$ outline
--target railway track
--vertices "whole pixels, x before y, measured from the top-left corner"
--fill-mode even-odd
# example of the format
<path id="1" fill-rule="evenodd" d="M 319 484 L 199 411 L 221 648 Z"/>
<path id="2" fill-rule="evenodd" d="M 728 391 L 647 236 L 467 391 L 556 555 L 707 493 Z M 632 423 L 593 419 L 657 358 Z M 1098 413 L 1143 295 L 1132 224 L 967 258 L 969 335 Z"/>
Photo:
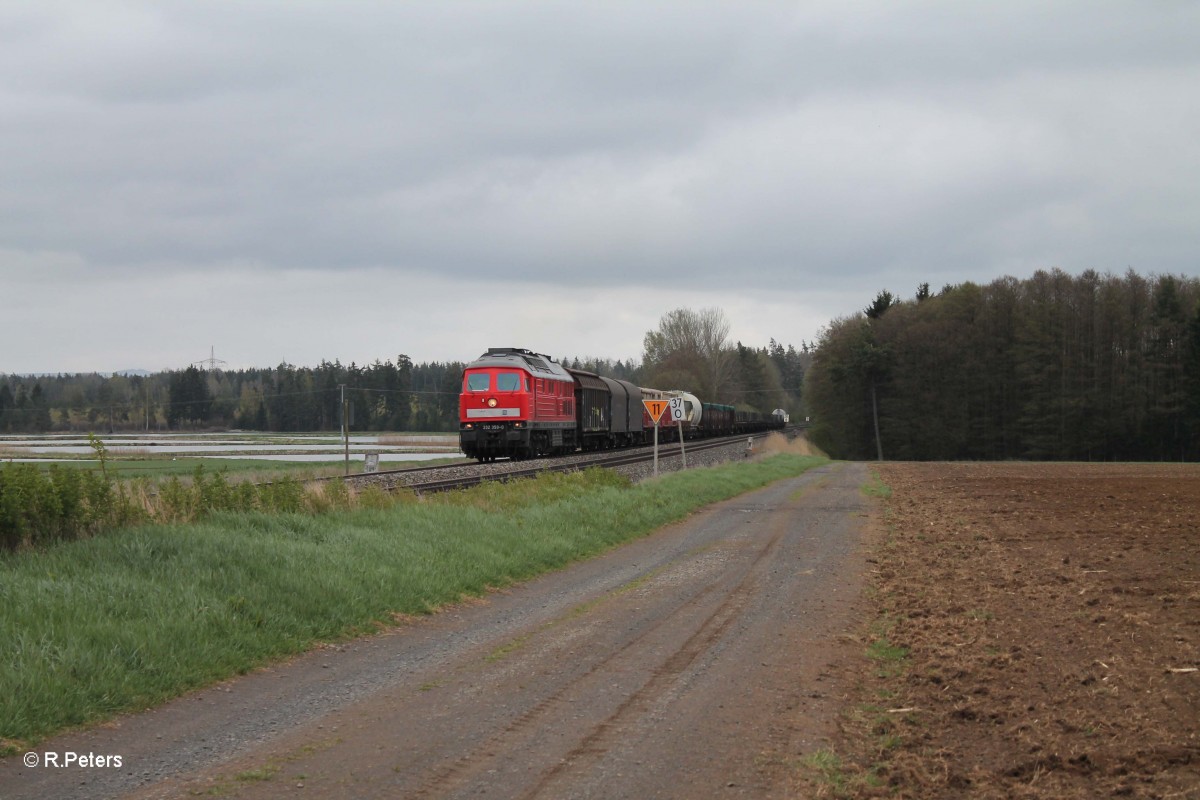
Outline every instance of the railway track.
<path id="1" fill-rule="evenodd" d="M 465 488 L 491 480 L 504 481 L 532 477 L 544 472 L 570 472 L 592 467 L 616 468 L 649 463 L 655 458 L 652 445 L 617 451 L 600 451 L 561 458 L 500 462 L 485 464 L 453 464 L 356 474 L 339 478 L 358 488 L 374 485 L 389 491 L 408 489 L 419 494 Z M 753 433 L 684 443 L 683 457 L 743 442 L 765 438 L 771 432 Z M 680 446 L 678 442 L 659 445 L 659 460 L 680 456 Z"/>

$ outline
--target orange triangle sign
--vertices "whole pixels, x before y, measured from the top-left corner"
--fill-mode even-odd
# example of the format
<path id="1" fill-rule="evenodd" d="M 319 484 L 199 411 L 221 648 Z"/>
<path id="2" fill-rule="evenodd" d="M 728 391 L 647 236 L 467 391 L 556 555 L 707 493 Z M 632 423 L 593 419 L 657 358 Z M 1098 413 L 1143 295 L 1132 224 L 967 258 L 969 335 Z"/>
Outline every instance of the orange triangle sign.
<path id="1" fill-rule="evenodd" d="M 669 405 L 669 401 L 665 400 L 649 400 L 643 399 L 643 404 L 653 423 L 657 425 L 660 418 Z"/>

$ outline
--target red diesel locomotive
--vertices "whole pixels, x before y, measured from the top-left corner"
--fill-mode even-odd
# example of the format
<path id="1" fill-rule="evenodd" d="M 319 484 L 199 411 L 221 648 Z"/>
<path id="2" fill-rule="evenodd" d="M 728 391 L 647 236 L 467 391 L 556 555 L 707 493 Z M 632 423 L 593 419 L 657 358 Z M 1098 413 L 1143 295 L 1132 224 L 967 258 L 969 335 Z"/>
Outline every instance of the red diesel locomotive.
<path id="1" fill-rule="evenodd" d="M 563 367 L 549 357 L 519 348 L 492 348 L 464 368 L 460 401 L 460 446 L 465 455 L 486 462 L 502 456 L 518 459 L 646 443 L 653 437 L 653 424 L 643 406 L 643 399 L 683 398 L 686 419 L 679 426 L 665 426 L 659 434 L 664 438 L 707 436 L 754 431 L 783 425 L 783 417 L 764 417 L 756 411 L 735 411 L 733 406 L 703 403 L 691 393 L 640 388 L 630 382 Z"/>
<path id="2" fill-rule="evenodd" d="M 460 442 L 464 454 L 482 461 L 499 457 L 530 457 L 576 450 L 575 381 L 565 369 L 545 356 L 514 348 L 492 348 L 464 369 L 460 408 Z"/>

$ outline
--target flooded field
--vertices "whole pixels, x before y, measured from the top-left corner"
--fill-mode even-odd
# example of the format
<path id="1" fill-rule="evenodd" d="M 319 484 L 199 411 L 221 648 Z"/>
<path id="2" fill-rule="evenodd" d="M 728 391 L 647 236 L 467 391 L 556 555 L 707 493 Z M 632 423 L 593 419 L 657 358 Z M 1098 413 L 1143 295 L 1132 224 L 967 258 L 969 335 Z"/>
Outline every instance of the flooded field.
<path id="1" fill-rule="evenodd" d="M 106 449 L 108 459 L 114 462 L 147 460 L 212 459 L 216 467 L 222 460 L 233 460 L 306 463 L 339 461 L 345 458 L 346 445 L 338 434 L 305 434 L 227 433 L 121 434 L 98 437 Z M 453 434 L 357 434 L 349 437 L 350 460 L 361 464 L 367 454 L 377 455 L 380 463 L 415 462 L 461 457 L 457 436 Z M 85 436 L 72 435 L 0 436 L 0 461 L 85 464 L 96 462 L 96 451 Z"/>

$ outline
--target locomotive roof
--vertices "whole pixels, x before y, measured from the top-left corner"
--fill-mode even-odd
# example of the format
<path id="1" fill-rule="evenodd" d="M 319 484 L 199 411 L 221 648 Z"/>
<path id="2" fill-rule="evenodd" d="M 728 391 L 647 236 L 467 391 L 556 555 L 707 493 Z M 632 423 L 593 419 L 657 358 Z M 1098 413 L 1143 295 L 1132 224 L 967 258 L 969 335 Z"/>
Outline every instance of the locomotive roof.
<path id="1" fill-rule="evenodd" d="M 536 376 L 551 377 L 571 382 L 571 377 L 565 369 L 548 355 L 538 354 L 526 349 L 514 348 L 489 348 L 487 352 L 474 361 L 466 365 L 466 368 L 511 367 L 527 370 Z"/>

